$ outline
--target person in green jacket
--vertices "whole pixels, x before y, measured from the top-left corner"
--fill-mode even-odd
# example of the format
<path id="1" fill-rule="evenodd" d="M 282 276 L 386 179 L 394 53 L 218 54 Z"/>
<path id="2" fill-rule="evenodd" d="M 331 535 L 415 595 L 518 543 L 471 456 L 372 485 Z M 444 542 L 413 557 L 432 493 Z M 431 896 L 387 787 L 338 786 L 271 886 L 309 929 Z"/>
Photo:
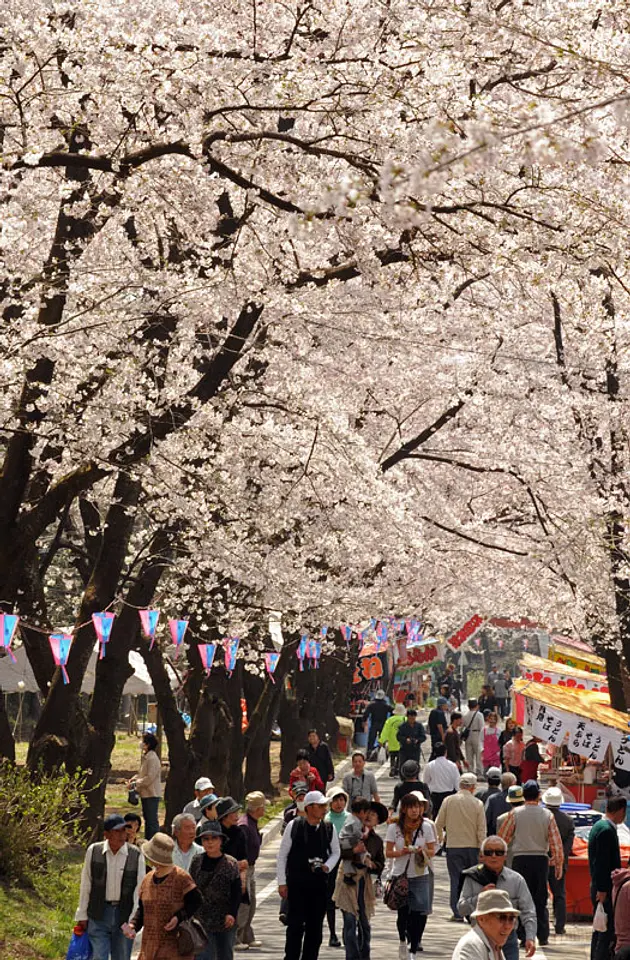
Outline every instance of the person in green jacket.
<path id="1" fill-rule="evenodd" d="M 392 715 L 386 720 L 379 736 L 379 742 L 388 748 L 390 760 L 390 777 L 398 777 L 399 767 L 399 758 L 400 744 L 397 738 L 398 729 L 405 718 L 405 709 L 404 705 L 400 703 L 396 703 L 394 707 Z"/>

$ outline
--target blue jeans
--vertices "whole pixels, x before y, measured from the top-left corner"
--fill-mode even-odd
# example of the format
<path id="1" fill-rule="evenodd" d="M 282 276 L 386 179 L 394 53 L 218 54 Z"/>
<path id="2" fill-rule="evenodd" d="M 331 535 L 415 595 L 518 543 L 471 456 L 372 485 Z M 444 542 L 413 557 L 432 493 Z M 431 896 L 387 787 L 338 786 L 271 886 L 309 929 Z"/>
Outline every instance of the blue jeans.
<path id="1" fill-rule="evenodd" d="M 92 960 L 111 960 L 125 960 L 129 960 L 133 945 L 133 941 L 125 937 L 120 928 L 122 923 L 119 913 L 119 908 L 106 903 L 102 919 L 98 920 L 88 919 L 88 933 L 90 944 L 92 948 Z"/>
<path id="2" fill-rule="evenodd" d="M 503 948 L 505 960 L 519 960 L 519 944 L 516 929 L 514 929 L 510 934 Z"/>
<path id="3" fill-rule="evenodd" d="M 208 933 L 208 944 L 202 952 L 196 956 L 196 960 L 232 960 L 233 956 L 233 948 L 236 928 L 235 927 L 228 931 L 215 933 Z"/>
<path id="4" fill-rule="evenodd" d="M 149 797 L 147 798 L 141 798 L 142 811 L 145 822 L 144 832 L 147 840 L 151 839 L 155 833 L 159 832 L 158 811 L 160 797 Z"/>
<path id="5" fill-rule="evenodd" d="M 365 911 L 365 878 L 359 880 L 357 893 L 359 912 L 358 916 L 343 910 L 343 937 L 346 960 L 369 960 L 371 932 L 370 924 Z"/>

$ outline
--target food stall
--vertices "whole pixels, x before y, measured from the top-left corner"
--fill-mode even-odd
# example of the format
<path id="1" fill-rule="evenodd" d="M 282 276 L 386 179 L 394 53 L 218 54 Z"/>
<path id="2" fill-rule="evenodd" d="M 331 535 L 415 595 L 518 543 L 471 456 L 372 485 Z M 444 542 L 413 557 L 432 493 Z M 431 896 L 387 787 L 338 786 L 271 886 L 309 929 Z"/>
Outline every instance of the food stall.
<path id="1" fill-rule="evenodd" d="M 566 638 L 561 638 L 553 636 L 549 645 L 548 660 L 589 673 L 603 675 L 606 671 L 605 661 L 599 657 L 584 643 Z"/>
<path id="2" fill-rule="evenodd" d="M 542 788 L 558 784 L 568 799 L 572 796 L 577 803 L 603 811 L 607 789 L 613 769 L 630 771 L 630 741 L 628 716 L 611 708 L 607 694 L 599 690 L 579 689 L 548 680 L 541 682 L 524 677 L 514 682 L 517 711 L 523 713 L 525 726 L 547 746 L 550 754 L 549 762 L 539 768 L 538 778 Z M 580 916 L 591 916 L 588 863 L 585 839 L 589 831 L 586 826 L 581 837 L 579 828 L 567 874 L 567 908 L 569 913 Z M 529 669 L 541 665 L 522 660 L 522 668 L 535 674 L 542 671 Z M 564 679 L 577 679 L 563 672 Z M 630 854 L 630 847 L 624 855 Z"/>

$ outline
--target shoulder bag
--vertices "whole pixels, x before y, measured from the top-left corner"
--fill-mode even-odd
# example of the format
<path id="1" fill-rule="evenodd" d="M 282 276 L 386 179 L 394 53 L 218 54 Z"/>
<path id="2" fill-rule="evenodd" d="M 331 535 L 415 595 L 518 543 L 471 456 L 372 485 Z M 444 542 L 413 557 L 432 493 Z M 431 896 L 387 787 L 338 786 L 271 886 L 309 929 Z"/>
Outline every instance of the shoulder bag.
<path id="1" fill-rule="evenodd" d="M 193 954 L 195 956 L 204 951 L 208 943 L 208 939 L 204 927 L 198 919 L 194 917 L 181 922 L 177 927 L 177 949 L 179 954 L 184 956 Z"/>
<path id="2" fill-rule="evenodd" d="M 470 728 L 475 717 L 473 716 L 469 724 L 461 730 L 459 736 L 462 743 L 466 741 L 470 734 Z"/>
<path id="3" fill-rule="evenodd" d="M 392 875 L 385 883 L 383 895 L 383 901 L 388 908 L 396 911 L 407 905 L 409 889 L 409 882 L 407 874 L 411 855 L 409 855 L 407 863 L 402 874 L 396 875 Z M 412 845 L 414 845 L 420 828 L 417 829 L 412 840 Z"/>

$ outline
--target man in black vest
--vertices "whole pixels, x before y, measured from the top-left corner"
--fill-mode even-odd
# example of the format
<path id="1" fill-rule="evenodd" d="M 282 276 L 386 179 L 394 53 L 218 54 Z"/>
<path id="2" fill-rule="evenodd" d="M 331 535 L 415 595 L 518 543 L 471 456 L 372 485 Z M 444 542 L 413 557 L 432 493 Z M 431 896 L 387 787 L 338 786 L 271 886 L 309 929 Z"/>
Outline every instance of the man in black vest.
<path id="1" fill-rule="evenodd" d="M 305 795 L 305 817 L 298 817 L 287 826 L 280 845 L 277 867 L 278 889 L 280 897 L 288 899 L 288 913 L 285 952 L 285 960 L 317 960 L 322 940 L 323 925 L 328 899 L 328 875 L 339 861 L 340 849 L 337 834 L 332 825 L 323 821 L 329 802 L 320 791 L 311 791 Z"/>
<path id="2" fill-rule="evenodd" d="M 121 927 L 137 909 L 139 889 L 146 872 L 144 857 L 138 848 L 126 842 L 126 822 L 120 815 L 109 815 L 104 822 L 104 841 L 90 845 L 86 854 L 81 879 L 79 904 L 75 917 L 76 925 L 88 931 L 93 960 L 129 960 L 133 944 L 121 931 Z"/>

